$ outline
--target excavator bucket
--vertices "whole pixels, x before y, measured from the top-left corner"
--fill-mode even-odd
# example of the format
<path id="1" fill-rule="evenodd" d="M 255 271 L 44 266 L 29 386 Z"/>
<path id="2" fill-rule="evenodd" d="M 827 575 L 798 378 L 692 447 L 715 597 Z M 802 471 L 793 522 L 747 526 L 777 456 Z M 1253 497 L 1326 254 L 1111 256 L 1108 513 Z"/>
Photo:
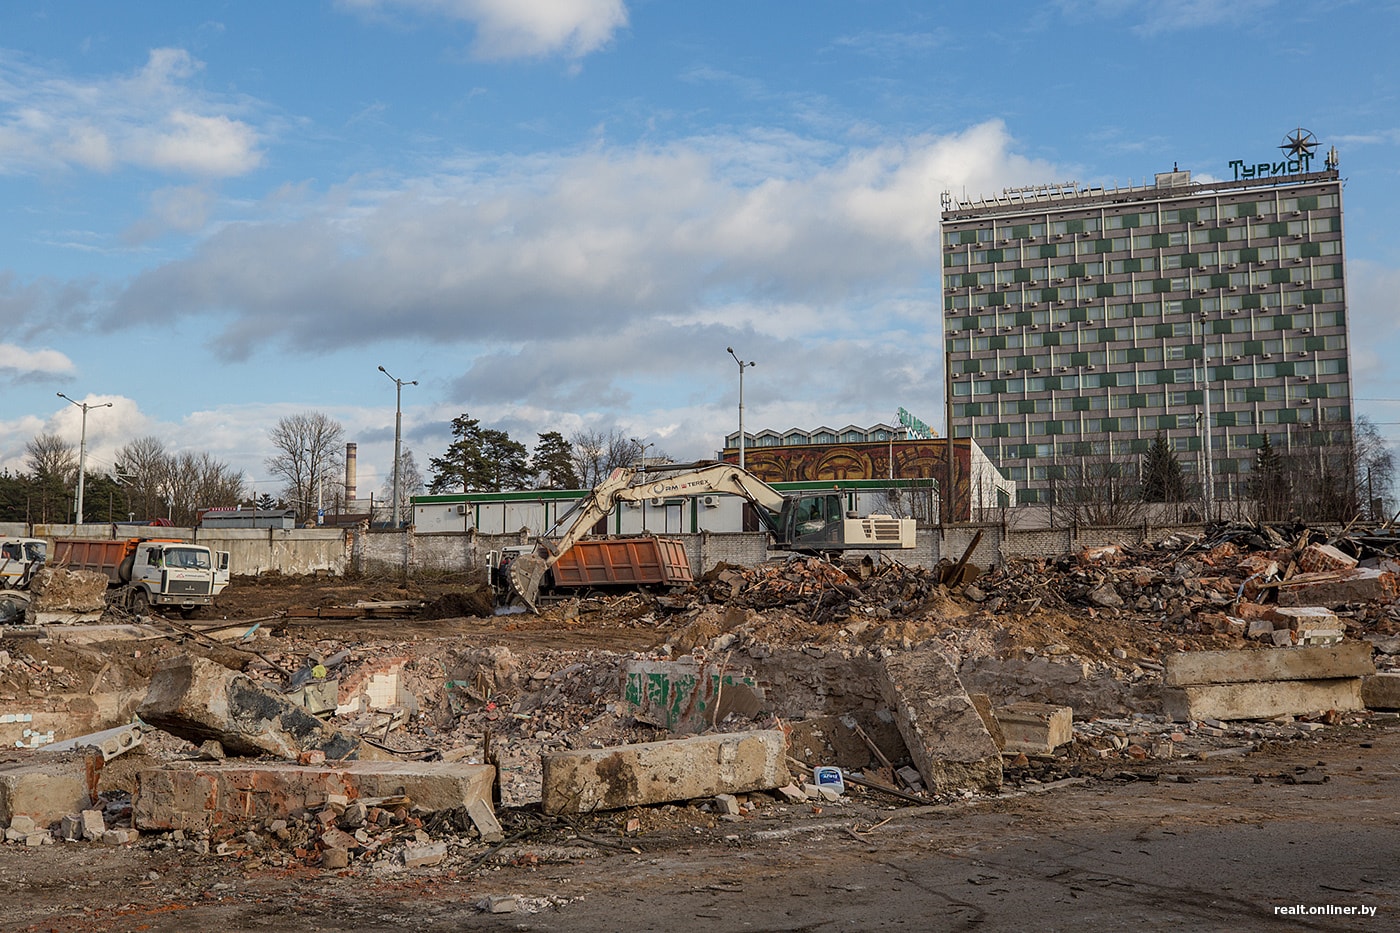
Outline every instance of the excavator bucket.
<path id="1" fill-rule="evenodd" d="M 538 611 L 536 603 L 538 598 L 542 579 L 547 569 L 547 565 L 544 559 L 530 555 L 522 555 L 511 562 L 507 570 L 507 574 L 511 590 L 533 613 Z"/>

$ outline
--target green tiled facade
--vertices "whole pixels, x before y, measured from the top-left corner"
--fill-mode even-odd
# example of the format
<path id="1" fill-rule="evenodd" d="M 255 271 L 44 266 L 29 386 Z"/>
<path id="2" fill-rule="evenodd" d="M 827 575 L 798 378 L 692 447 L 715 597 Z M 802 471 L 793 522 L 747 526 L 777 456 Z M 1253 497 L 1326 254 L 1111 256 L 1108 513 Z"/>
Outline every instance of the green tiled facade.
<path id="1" fill-rule="evenodd" d="M 1153 185 L 1124 189 L 1050 189 L 951 205 L 942 213 L 944 322 L 953 437 L 972 437 L 1016 485 L 1022 503 L 1046 502 L 1055 477 L 1090 459 L 1131 467 L 1160 430 L 1168 438 L 1193 483 L 1204 475 L 1205 409 L 1208 395 L 1215 498 L 1240 496 L 1263 438 L 1282 451 L 1345 439 L 1351 417 L 1340 178 L 1335 170 L 1243 181 L 1192 183 L 1188 172 L 1163 173 Z"/>

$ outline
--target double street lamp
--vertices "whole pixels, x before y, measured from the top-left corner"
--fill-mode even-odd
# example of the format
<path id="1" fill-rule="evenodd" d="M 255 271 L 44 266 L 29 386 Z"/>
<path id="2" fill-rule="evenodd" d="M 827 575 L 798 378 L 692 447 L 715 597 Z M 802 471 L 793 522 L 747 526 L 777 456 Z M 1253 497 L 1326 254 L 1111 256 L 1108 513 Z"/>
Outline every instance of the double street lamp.
<path id="1" fill-rule="evenodd" d="M 739 387 L 738 406 L 739 428 L 739 469 L 745 469 L 744 398 L 743 391 L 744 370 L 757 364 L 752 361 L 744 361 L 739 358 L 732 347 L 728 347 L 727 351 L 735 360 L 739 368 Z"/>
<path id="2" fill-rule="evenodd" d="M 378 369 L 394 382 L 396 386 L 396 404 L 395 437 L 392 486 L 393 490 L 392 519 L 392 525 L 396 530 L 400 525 L 400 490 L 401 426 L 401 392 L 404 385 L 418 385 L 417 380 L 405 381 L 392 376 L 381 364 Z"/>
<path id="3" fill-rule="evenodd" d="M 57 396 L 66 400 L 80 408 L 82 412 L 80 442 L 80 449 L 75 511 L 77 525 L 83 525 L 84 486 L 85 474 L 85 448 L 86 418 L 89 410 L 106 407 L 114 407 L 112 402 L 97 404 L 79 403 L 61 392 L 57 392 Z"/>

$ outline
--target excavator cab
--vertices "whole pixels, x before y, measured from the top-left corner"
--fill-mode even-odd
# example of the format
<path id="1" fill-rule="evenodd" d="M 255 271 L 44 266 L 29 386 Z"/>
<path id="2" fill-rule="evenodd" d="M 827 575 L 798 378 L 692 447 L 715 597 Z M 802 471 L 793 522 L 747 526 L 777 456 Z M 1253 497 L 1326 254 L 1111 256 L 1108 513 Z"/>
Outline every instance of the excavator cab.
<path id="1" fill-rule="evenodd" d="M 845 515 L 843 497 L 835 492 L 806 496 L 794 497 L 785 502 L 779 518 L 780 531 L 778 535 L 791 549 L 819 551 L 839 549 L 844 543 L 843 526 Z"/>

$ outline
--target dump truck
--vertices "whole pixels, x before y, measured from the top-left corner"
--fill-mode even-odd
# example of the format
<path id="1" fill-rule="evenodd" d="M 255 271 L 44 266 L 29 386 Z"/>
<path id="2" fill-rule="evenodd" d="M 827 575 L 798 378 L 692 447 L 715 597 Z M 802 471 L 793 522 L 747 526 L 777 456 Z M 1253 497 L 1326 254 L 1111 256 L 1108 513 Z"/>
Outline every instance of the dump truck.
<path id="1" fill-rule="evenodd" d="M 29 615 L 31 600 L 28 590 L 30 582 L 46 563 L 47 555 L 47 542 L 37 538 L 2 536 L 0 540 L 0 624 L 17 624 L 25 621 Z"/>
<path id="2" fill-rule="evenodd" d="M 45 564 L 47 557 L 47 543 L 44 539 L 23 537 L 0 537 L 0 589 L 22 590 L 27 588 L 29 581 Z"/>
<path id="3" fill-rule="evenodd" d="M 857 550 L 909 549 L 916 545 L 915 520 L 879 514 L 859 516 L 845 509 L 841 492 L 834 490 L 786 495 L 739 467 L 714 460 L 685 464 L 671 464 L 642 471 L 619 467 L 560 519 L 555 527 L 571 522 L 558 541 L 549 541 L 550 533 L 537 539 L 527 553 L 520 554 L 497 568 L 497 578 L 504 578 L 503 591 L 533 610 L 546 573 L 556 568 L 570 550 L 577 546 L 601 518 L 607 516 L 619 502 L 725 494 L 737 495 L 750 503 L 771 536 L 771 546 L 781 550 L 823 554 Z"/>
<path id="4" fill-rule="evenodd" d="M 579 540 L 543 574 L 540 584 L 541 593 L 576 593 L 590 589 L 604 590 L 635 587 L 662 587 L 688 584 L 694 580 L 684 543 L 676 539 L 645 535 Z M 509 564 L 517 558 L 533 554 L 538 546 L 531 544 L 511 546 L 488 553 L 488 567 L 498 603 L 508 603 L 513 592 L 508 573 Z"/>
<path id="5" fill-rule="evenodd" d="M 213 552 L 210 548 L 181 540 L 160 538 L 88 539 L 56 539 L 52 564 L 70 569 L 95 571 L 108 576 L 110 601 L 141 616 L 151 610 L 178 610 L 185 615 L 191 615 L 201 607 L 212 605 L 214 597 L 227 586 L 229 578 L 229 554 L 223 551 Z"/>

